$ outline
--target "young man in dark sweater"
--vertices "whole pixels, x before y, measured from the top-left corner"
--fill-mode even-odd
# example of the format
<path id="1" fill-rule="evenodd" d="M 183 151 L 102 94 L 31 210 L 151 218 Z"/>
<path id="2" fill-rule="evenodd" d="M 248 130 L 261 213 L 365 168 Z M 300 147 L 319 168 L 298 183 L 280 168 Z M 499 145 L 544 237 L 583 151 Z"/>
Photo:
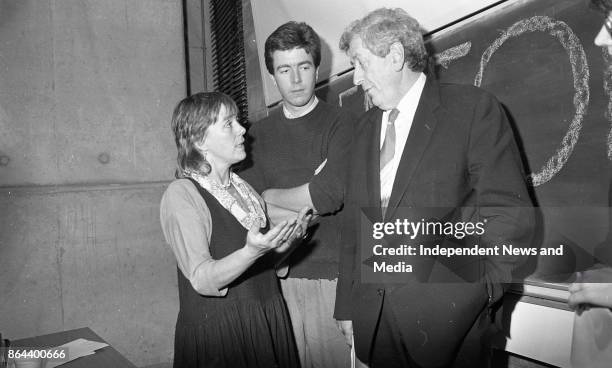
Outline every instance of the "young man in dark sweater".
<path id="1" fill-rule="evenodd" d="M 251 157 L 253 165 L 240 174 L 260 193 L 269 188 L 290 188 L 314 180 L 328 180 L 322 176 L 327 172 L 337 174 L 344 170 L 343 158 L 351 141 L 352 117 L 338 107 L 319 100 L 314 93 L 321 56 L 319 38 L 312 28 L 305 23 L 289 22 L 282 25 L 269 36 L 265 44 L 265 58 L 266 66 L 283 99 L 281 108 L 277 108 L 266 118 L 254 124 L 249 132 L 252 138 Z M 333 367 L 348 366 L 350 362 L 349 349 L 335 325 L 333 313 L 338 266 L 339 225 L 335 215 L 320 217 L 319 222 L 310 228 L 304 241 L 291 256 L 289 277 L 281 281 L 283 291 L 290 313 L 302 367 Z M 284 210 L 270 206 L 268 210 L 273 221 L 276 213 L 281 218 Z M 319 172 L 325 165 L 329 166 L 318 176 Z"/>

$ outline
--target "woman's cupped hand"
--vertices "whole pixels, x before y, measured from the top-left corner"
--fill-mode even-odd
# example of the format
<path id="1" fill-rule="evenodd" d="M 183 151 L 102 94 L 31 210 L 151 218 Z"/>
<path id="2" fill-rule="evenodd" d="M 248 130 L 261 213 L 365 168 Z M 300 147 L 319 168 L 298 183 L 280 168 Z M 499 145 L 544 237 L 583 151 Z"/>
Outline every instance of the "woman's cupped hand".
<path id="1" fill-rule="evenodd" d="M 296 218 L 282 221 L 274 226 L 267 233 L 261 233 L 260 228 L 256 225 L 252 226 L 247 234 L 246 247 L 255 255 L 260 256 L 271 250 L 279 252 L 283 252 L 288 249 L 296 238 L 300 238 L 305 234 L 309 222 L 312 217 L 310 209 L 305 207 L 297 214 Z"/>

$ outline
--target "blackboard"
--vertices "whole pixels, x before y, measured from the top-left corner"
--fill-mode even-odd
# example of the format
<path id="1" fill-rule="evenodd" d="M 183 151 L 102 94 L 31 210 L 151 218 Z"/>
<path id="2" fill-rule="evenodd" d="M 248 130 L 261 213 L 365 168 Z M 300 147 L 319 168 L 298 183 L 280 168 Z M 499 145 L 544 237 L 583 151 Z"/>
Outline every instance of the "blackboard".
<path id="1" fill-rule="evenodd" d="M 538 235 L 534 245 L 545 247 L 564 245 L 564 256 L 535 258 L 526 269 L 527 279 L 536 283 L 562 283 L 572 281 L 573 272 L 591 266 L 593 248 L 606 237 L 608 229 L 608 167 L 612 153 L 611 135 L 612 108 L 610 92 L 612 84 L 604 84 L 604 80 L 610 80 L 611 73 L 605 70 L 607 54 L 592 42 L 603 22 L 603 15 L 588 7 L 588 1 L 566 0 L 511 0 L 426 37 L 428 46 L 436 61 L 435 71 L 440 81 L 477 85 L 495 94 L 505 107 L 514 129 L 529 177 L 533 197 L 539 212 Z M 317 95 L 355 111 L 362 111 L 368 107 L 361 89 L 352 86 L 352 71 L 321 86 Z"/>

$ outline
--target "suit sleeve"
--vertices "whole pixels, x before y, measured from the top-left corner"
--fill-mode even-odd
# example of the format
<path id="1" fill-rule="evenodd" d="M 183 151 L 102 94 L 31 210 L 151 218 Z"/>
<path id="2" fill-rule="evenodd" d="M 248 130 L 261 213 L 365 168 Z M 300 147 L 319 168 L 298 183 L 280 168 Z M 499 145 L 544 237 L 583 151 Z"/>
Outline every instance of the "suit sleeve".
<path id="1" fill-rule="evenodd" d="M 338 280 L 336 288 L 336 296 L 334 310 L 334 318 L 337 320 L 352 320 L 351 296 L 352 292 L 354 276 L 355 258 L 357 255 L 356 242 L 351 240 L 356 232 L 354 228 L 351 216 L 354 212 L 352 208 L 346 208 L 338 214 L 339 222 L 341 226 L 340 231 L 341 237 L 339 250 L 339 267 Z"/>
<path id="2" fill-rule="evenodd" d="M 609 217 L 608 234 L 605 240 L 601 243 L 596 246 L 594 250 L 595 261 L 604 265 L 608 267 L 612 267 L 612 167 L 608 166 L 608 180 L 609 184 L 608 197 L 608 209 Z"/>
<path id="3" fill-rule="evenodd" d="M 485 231 L 480 240 L 483 246 L 490 247 L 511 244 L 515 247 L 530 247 L 533 236 L 535 220 L 534 210 L 528 191 L 520 155 L 509 121 L 500 103 L 492 95 L 484 93 L 475 106 L 471 129 L 468 155 L 469 175 L 472 186 L 475 190 L 479 221 L 486 221 Z M 490 305 L 500 299 L 507 287 L 507 283 L 513 282 L 512 271 L 526 260 L 526 256 L 505 255 L 500 251 L 500 255 L 487 258 L 484 263 L 485 269 L 484 276 L 488 291 Z"/>
<path id="4" fill-rule="evenodd" d="M 309 184 L 309 191 L 313 204 L 319 213 L 333 213 L 337 211 L 342 207 L 344 199 L 344 192 L 348 161 L 348 156 L 351 145 L 353 132 L 356 119 L 353 114 L 341 110 L 331 126 L 329 133 L 327 155 L 327 162 L 325 166 L 318 175 L 315 175 Z"/>

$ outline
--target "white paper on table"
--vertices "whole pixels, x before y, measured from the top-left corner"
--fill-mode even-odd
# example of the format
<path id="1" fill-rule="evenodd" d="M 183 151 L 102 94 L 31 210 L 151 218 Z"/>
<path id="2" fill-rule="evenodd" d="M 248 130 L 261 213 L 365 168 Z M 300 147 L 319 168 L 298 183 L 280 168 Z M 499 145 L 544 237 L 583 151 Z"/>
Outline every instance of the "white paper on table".
<path id="1" fill-rule="evenodd" d="M 109 345 L 105 343 L 87 340 L 79 337 L 79 339 L 72 341 L 60 346 L 54 348 L 67 348 L 68 360 L 56 361 L 47 361 L 45 368 L 53 368 L 59 366 L 63 364 L 81 357 L 94 354 L 96 350 L 100 349 Z"/>

